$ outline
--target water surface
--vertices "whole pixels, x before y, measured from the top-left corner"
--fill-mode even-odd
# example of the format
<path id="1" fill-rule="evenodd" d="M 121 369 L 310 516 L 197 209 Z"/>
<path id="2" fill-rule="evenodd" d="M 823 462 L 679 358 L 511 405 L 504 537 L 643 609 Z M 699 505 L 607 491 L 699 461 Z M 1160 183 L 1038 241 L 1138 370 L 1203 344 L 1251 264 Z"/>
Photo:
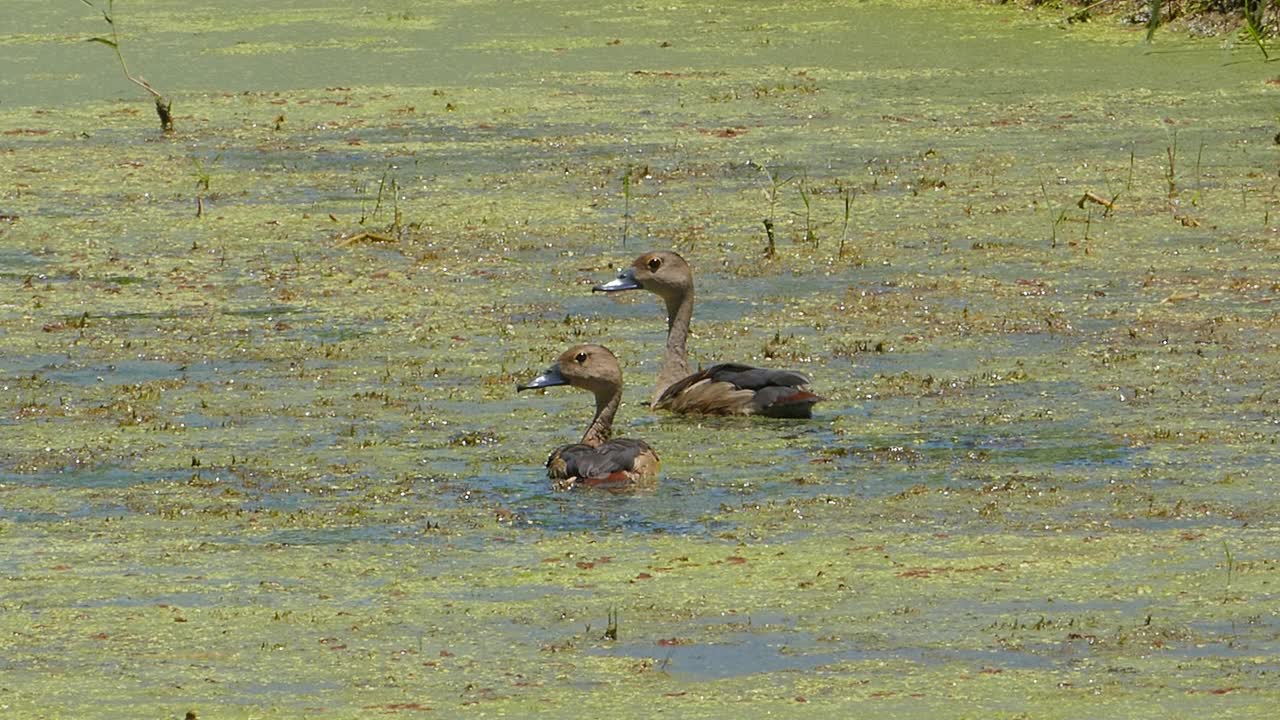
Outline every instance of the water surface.
<path id="1" fill-rule="evenodd" d="M 377 2 L 127 3 L 115 8 L 129 66 L 173 98 L 177 132 L 162 136 L 148 100 L 113 67 L 101 18 L 82 4 L 17 0 L 9 10 L 20 30 L 0 40 L 0 216 L 0 574 L 2 706 L 19 716 L 347 717 L 372 714 L 726 715 L 818 711 L 893 716 L 1260 716 L 1277 701 L 1276 309 L 1277 248 L 1273 74 L 1248 47 L 1100 25 L 1064 28 L 1053 14 L 936 2 L 703 5 Z M 811 423 L 657 417 L 644 406 L 666 329 L 653 297 L 592 296 L 589 289 L 648 248 L 677 248 L 697 269 L 694 363 L 730 359 L 804 370 L 826 398 Z M 547 451 L 580 435 L 591 401 L 565 389 L 516 398 L 514 388 L 572 342 L 605 342 L 621 357 L 630 387 L 618 431 L 647 438 L 664 460 L 658 490 L 627 495 L 551 492 L 542 474 Z M 775 254 L 766 258 L 765 217 L 776 225 Z"/>

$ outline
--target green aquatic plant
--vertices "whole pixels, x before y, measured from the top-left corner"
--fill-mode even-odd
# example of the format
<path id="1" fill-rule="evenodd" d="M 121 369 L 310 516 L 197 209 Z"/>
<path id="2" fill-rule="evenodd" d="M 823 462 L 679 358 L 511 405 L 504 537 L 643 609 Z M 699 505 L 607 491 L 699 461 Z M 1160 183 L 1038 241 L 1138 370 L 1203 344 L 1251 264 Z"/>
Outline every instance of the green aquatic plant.
<path id="1" fill-rule="evenodd" d="M 1167 198 L 1171 200 L 1178 194 L 1176 175 L 1177 153 L 1177 132 L 1176 129 L 1172 132 L 1171 143 L 1166 146 L 1166 153 L 1167 163 L 1165 169 L 1165 178 L 1167 185 Z"/>
<path id="2" fill-rule="evenodd" d="M 767 237 L 767 246 L 764 254 L 766 258 L 773 258 L 776 253 L 776 246 L 774 230 L 776 217 L 776 208 L 780 190 L 793 180 L 794 176 L 783 177 L 780 167 L 761 167 L 769 180 L 764 192 L 768 203 L 768 215 L 763 221 Z"/>
<path id="3" fill-rule="evenodd" d="M 209 168 L 202 162 L 200 158 L 194 156 L 191 158 L 193 166 L 193 176 L 195 180 L 196 198 L 196 217 L 203 217 L 203 202 L 206 194 L 210 193 L 211 175 Z M 221 158 L 221 154 L 217 154 L 210 162 L 210 164 L 216 164 Z"/>
<path id="4" fill-rule="evenodd" d="M 384 197 L 390 198 L 392 216 L 390 222 L 386 225 L 385 230 L 388 235 L 399 238 L 404 228 L 402 213 L 398 203 L 399 189 L 397 178 L 388 176 L 388 172 L 384 171 L 380 179 L 377 192 L 372 210 L 367 209 L 367 196 L 362 186 L 360 190 L 361 198 L 361 216 L 357 223 L 363 226 L 368 222 L 377 219 L 383 212 Z"/>
<path id="5" fill-rule="evenodd" d="M 1145 38 L 1147 43 L 1152 42 L 1156 31 L 1161 24 L 1161 7 L 1164 0 L 1148 0 L 1148 7 L 1147 30 Z"/>
<path id="6" fill-rule="evenodd" d="M 799 194 L 804 208 L 802 215 L 804 219 L 804 241 L 810 243 L 816 248 L 818 244 L 818 239 L 813 228 L 811 199 L 808 187 L 808 182 L 807 173 L 804 173 L 797 185 Z"/>
<path id="7" fill-rule="evenodd" d="M 1262 54 L 1265 60 L 1269 60 L 1269 55 L 1264 40 L 1263 18 L 1266 4 L 1265 0 L 1242 0 L 1244 20 L 1244 30 L 1247 35 L 1256 45 Z"/>
<path id="8" fill-rule="evenodd" d="M 1067 211 L 1059 207 L 1057 215 L 1053 217 L 1051 224 L 1051 248 L 1057 248 L 1057 232 L 1059 225 L 1066 221 L 1067 217 Z M 1052 212 L 1054 208 L 1051 200 L 1047 191 L 1047 186 L 1041 177 L 1039 184 L 1043 200 L 1046 208 Z"/>
<path id="9" fill-rule="evenodd" d="M 1138 58 L 1113 28 L 1085 28 L 1086 43 L 1017 16 L 991 33 L 994 10 L 928 3 L 847 3 L 837 24 L 823 3 L 791 3 L 782 41 L 748 64 L 734 22 L 777 21 L 776 6 L 746 2 L 711 17 L 699 4 L 664 4 L 660 18 L 677 42 L 671 76 L 617 72 L 648 65 L 655 25 L 635 22 L 633 5 L 582 5 L 572 21 L 518 4 L 520 60 L 444 86 L 459 112 L 420 107 L 454 67 L 486 67 L 496 50 L 449 41 L 461 23 L 490 23 L 491 7 L 464 3 L 443 22 L 393 23 L 326 3 L 284 3 L 223 33 L 218 14 L 134 1 L 118 16 L 129 68 L 156 74 L 144 51 L 157 33 L 179 67 L 214 59 L 200 85 L 225 88 L 274 68 L 270 90 L 204 94 L 183 142 L 109 138 L 43 129 L 58 115 L 87 126 L 128 116 L 67 93 L 4 105 L 7 163 L 0 232 L 5 440 L 0 452 L 0 551 L 5 559 L 5 716 L 92 717 L 107 703 L 123 717 L 199 717 L 520 715 L 533 706 L 568 720 L 640 708 L 664 714 L 1079 716 L 1169 713 L 1265 717 L 1280 699 L 1270 674 L 1280 499 L 1273 491 L 1275 378 L 1273 236 L 1253 214 L 1280 202 L 1257 63 L 1205 68 L 1213 49 Z M 699 360 L 760 358 L 762 345 L 835 397 L 817 421 L 683 420 L 640 410 L 661 321 L 638 308 L 585 306 L 584 284 L 601 278 L 615 205 L 600 232 L 585 189 L 604 182 L 609 203 L 628 163 L 642 233 L 694 251 L 708 304 L 697 318 Z M 655 493 L 550 493 L 540 465 L 579 415 L 577 404 L 516 402 L 510 386 L 550 347 L 606 337 L 628 364 L 631 432 L 660 442 L 667 475 Z M 821 253 L 785 246 L 768 262 L 755 244 L 766 178 L 746 157 L 784 164 L 784 175 L 812 168 L 813 219 L 829 237 Z M 764 68 L 813 63 L 813 47 L 872 82 L 865 90 L 730 106 L 702 102 L 705 88 L 752 85 Z M 1182 187 L 1195 191 L 1186 127 L 1207 128 L 1201 208 L 1215 216 L 1195 233 L 1168 227 L 1159 130 L 1165 116 L 1178 123 Z M 1081 183 L 1127 202 L 1089 234 L 1094 253 L 1040 246 L 1045 210 L 1086 226 Z M 245 43 L 284 38 L 323 66 L 360 55 L 360 77 L 327 81 L 284 49 Z M 33 52 L 65 53 L 65 36 L 0 45 L 15 77 Z M 879 99 L 880 77 L 923 81 L 929 107 Z M 193 154 L 220 186 L 204 220 L 193 219 Z M 936 168 L 915 150 L 936 145 L 951 164 L 948 192 L 911 193 Z M 405 243 L 375 237 L 392 219 L 391 178 L 405 178 Z M 799 198 L 778 192 L 779 244 L 802 235 Z M 615 28 L 636 56 L 595 51 L 601 27 Z M 40 26 L 42 3 L 11 3 L 15 27 Z M 1144 149 L 1144 165 L 1126 190 L 1123 144 Z M 752 130 L 730 138 L 697 132 L 723 125 L 728 109 Z M 1108 102 L 1133 70 L 1150 90 Z M 860 211 L 842 229 L 839 176 Z M 361 190 L 371 211 L 385 171 L 379 214 L 360 228 Z M 1053 102 L 1021 102 L 1026 87 L 1054 87 Z M 616 641 L 605 638 L 600 609 L 616 610 Z M 999 73 L 972 73 L 974 59 L 1002 62 Z M 642 169 L 662 167 L 660 195 Z M 627 137 L 645 152 L 618 158 Z"/>
<path id="10" fill-rule="evenodd" d="M 192 161 L 194 168 L 193 175 L 196 181 L 196 189 L 202 189 L 206 192 L 210 190 L 211 177 L 209 172 L 200 159 L 196 157 L 192 157 Z"/>
<path id="11" fill-rule="evenodd" d="M 1203 140 L 1199 146 L 1196 159 L 1194 175 L 1196 185 L 1196 189 L 1191 201 L 1192 205 L 1198 207 L 1201 199 L 1202 180 L 1201 175 L 1201 165 L 1204 149 L 1206 144 Z"/>
<path id="12" fill-rule="evenodd" d="M 1128 191 L 1132 189 L 1135 164 L 1136 152 L 1135 148 L 1130 148 L 1129 169 L 1124 190 Z"/>
<path id="13" fill-rule="evenodd" d="M 622 240 L 622 247 L 625 248 L 629 230 L 629 224 L 631 217 L 630 211 L 631 189 L 631 176 L 632 168 L 628 166 L 622 178 L 623 185 L 624 203 Z"/>
<path id="14" fill-rule="evenodd" d="M 1223 549 L 1225 557 L 1225 566 L 1226 574 L 1225 583 L 1223 589 L 1223 605 L 1228 602 L 1232 576 L 1235 567 L 1234 558 L 1227 542 L 1223 541 Z"/>
<path id="15" fill-rule="evenodd" d="M 1216 10 L 1224 11 L 1238 5 L 1242 13 L 1242 26 L 1239 32 L 1257 47 L 1266 61 L 1270 60 L 1265 40 L 1266 31 L 1265 20 L 1267 0 L 1239 0 L 1235 2 L 1210 2 L 1202 0 L 1187 7 L 1185 3 L 1177 5 L 1160 0 L 1146 0 L 1147 12 L 1145 42 L 1151 43 L 1157 30 L 1169 19 L 1175 18 L 1179 15 L 1204 13 Z M 1111 0 L 1099 0 L 1077 11 L 1066 18 L 1067 23 L 1086 21 L 1091 10 Z"/>
<path id="16" fill-rule="evenodd" d="M 843 258 L 844 254 L 851 214 L 852 201 L 853 197 L 850 190 L 847 186 L 841 186 L 841 194 L 843 205 L 843 219 L 841 231 L 841 237 L 838 252 L 838 257 Z"/>
<path id="17" fill-rule="evenodd" d="M 142 88 L 153 97 L 157 114 L 164 132 L 172 132 L 174 128 L 171 110 L 172 102 L 149 84 L 145 79 L 134 75 L 129 70 L 120 46 L 120 39 L 115 21 L 113 8 L 114 0 L 108 0 L 107 9 L 103 10 L 95 5 L 91 0 L 80 0 L 86 5 L 100 12 L 111 31 L 111 38 L 97 37 L 89 38 L 86 42 L 94 42 L 106 45 L 113 50 L 124 74 L 127 79 Z"/>
<path id="18" fill-rule="evenodd" d="M 618 641 L 618 612 L 616 608 L 611 607 L 608 611 L 607 616 L 607 625 L 604 634 L 604 638 L 614 641 Z"/>
<path id="19" fill-rule="evenodd" d="M 1089 245 L 1090 237 L 1089 233 L 1092 225 L 1092 213 L 1093 207 L 1089 206 L 1086 210 L 1086 215 L 1083 232 L 1080 244 L 1086 255 L 1091 253 Z M 1104 208 L 1104 217 L 1110 209 Z"/>

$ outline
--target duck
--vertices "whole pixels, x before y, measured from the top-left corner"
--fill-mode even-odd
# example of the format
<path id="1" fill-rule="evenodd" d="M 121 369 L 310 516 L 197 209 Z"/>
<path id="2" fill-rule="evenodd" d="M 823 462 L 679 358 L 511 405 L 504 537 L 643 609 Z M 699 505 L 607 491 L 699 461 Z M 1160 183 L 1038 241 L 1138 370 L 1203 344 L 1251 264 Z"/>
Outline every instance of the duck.
<path id="1" fill-rule="evenodd" d="M 567 385 L 592 392 L 596 401 L 596 413 L 580 442 L 563 446 L 552 451 L 546 463 L 547 473 L 555 490 L 567 490 L 579 487 L 601 487 L 613 490 L 622 490 L 652 485 L 656 480 L 660 465 L 659 456 L 644 440 L 629 438 L 612 438 L 612 424 L 622 400 L 623 381 L 619 361 L 607 347 L 593 344 L 578 344 L 564 351 L 552 365 L 528 382 L 517 385 L 517 391 Z"/>
<path id="2" fill-rule="evenodd" d="M 767 369 L 734 362 L 719 363 L 695 372 L 690 372 L 686 349 L 694 303 L 693 271 L 683 257 L 672 251 L 655 251 L 640 255 L 613 280 L 593 287 L 593 291 L 607 293 L 643 289 L 658 295 L 666 305 L 668 328 L 666 346 L 651 403 L 653 409 L 685 414 L 732 415 L 756 415 L 776 418 L 811 419 L 813 405 L 825 399 L 809 390 L 809 378 L 795 371 Z"/>

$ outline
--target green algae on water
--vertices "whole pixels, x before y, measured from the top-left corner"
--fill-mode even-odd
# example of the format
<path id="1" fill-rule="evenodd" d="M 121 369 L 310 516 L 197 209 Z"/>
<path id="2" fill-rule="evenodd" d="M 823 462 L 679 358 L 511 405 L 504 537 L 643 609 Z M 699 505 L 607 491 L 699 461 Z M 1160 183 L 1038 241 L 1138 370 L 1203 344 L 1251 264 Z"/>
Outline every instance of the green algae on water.
<path id="1" fill-rule="evenodd" d="M 1137 34 L 1099 27 L 1065 30 L 1031 16 L 933 3 L 552 8 L 488 3 L 291 3 L 267 9 L 237 1 L 215 12 L 148 3 L 128 8 L 138 67 L 177 98 L 177 133 L 161 138 L 126 82 L 97 74 L 82 37 L 99 30 L 77 11 L 17 9 L 25 35 L 0 44 L 11 72 L 0 117 L 0 295 L 0 530 L 5 684 L 0 703 L 17 716 L 315 716 L 554 712 L 560 716 L 825 712 L 904 716 L 1258 715 L 1276 702 L 1275 496 L 1276 248 L 1273 105 L 1263 65 L 1167 36 L 1153 54 Z M 591 297 L 590 288 L 646 247 L 676 248 L 698 272 L 693 361 L 733 360 L 801 369 L 827 399 L 811 423 L 653 416 L 644 406 L 666 329 L 653 297 Z M 606 342 L 625 365 L 626 433 L 645 436 L 664 458 L 659 491 L 631 496 L 550 491 L 540 463 L 581 421 L 576 400 L 516 398 L 513 385 L 566 343 Z M 806 181 L 770 193 L 769 172 Z M 774 221 L 774 255 L 766 259 L 764 217 Z"/>

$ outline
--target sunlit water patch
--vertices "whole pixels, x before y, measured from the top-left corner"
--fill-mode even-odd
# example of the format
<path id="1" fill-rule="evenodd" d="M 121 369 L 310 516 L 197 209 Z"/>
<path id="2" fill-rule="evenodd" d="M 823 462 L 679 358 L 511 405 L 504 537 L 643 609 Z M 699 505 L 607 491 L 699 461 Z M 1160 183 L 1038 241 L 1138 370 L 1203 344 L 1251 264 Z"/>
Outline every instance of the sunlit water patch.
<path id="1" fill-rule="evenodd" d="M 83 469 L 70 467 L 61 471 L 50 473 L 19 474 L 8 472 L 0 472 L 0 483 L 8 483 L 37 487 L 94 488 L 116 489 L 151 484 L 173 479 L 164 473 L 152 472 L 140 472 L 135 470 L 119 468 L 103 468 Z"/>
<path id="2" fill-rule="evenodd" d="M 865 647 L 846 641 L 783 629 L 792 624 L 794 620 L 782 618 L 777 622 L 760 624 L 759 628 L 718 633 L 714 642 L 699 642 L 679 637 L 661 640 L 656 643 L 623 643 L 605 652 L 616 655 L 649 658 L 665 671 L 677 676 L 697 680 L 710 680 L 777 672 L 803 672 L 820 674 L 838 672 L 842 663 L 873 662 L 903 662 L 909 665 L 941 665 L 967 667 L 972 671 L 994 668 L 1023 669 L 1051 669 L 1061 661 L 1032 653 L 998 649 L 980 650 L 904 647 L 899 648 L 885 647 L 885 642 L 868 642 Z"/>

